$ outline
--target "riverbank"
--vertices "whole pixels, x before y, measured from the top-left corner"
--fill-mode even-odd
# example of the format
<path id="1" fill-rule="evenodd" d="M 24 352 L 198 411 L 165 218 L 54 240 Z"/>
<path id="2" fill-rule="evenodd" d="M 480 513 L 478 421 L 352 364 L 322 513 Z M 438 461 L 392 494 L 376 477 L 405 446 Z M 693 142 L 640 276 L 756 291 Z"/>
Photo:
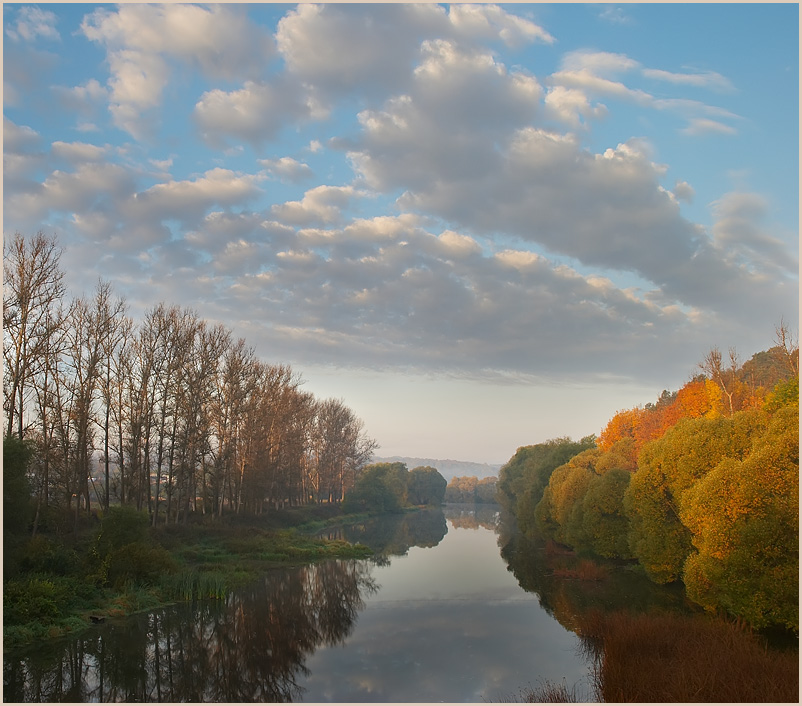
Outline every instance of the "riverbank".
<path id="1" fill-rule="evenodd" d="M 336 558 L 368 558 L 373 552 L 363 545 L 314 537 L 311 532 L 363 519 L 368 515 L 344 515 L 337 505 L 282 509 L 257 516 L 201 517 L 186 525 L 147 527 L 147 515 L 123 509 L 106 517 L 99 527 L 87 528 L 70 537 L 40 535 L 17 546 L 11 559 L 5 561 L 3 649 L 14 648 L 80 631 L 94 623 L 119 618 L 173 603 L 200 598 L 222 598 L 232 589 L 250 582 L 268 569 Z"/>

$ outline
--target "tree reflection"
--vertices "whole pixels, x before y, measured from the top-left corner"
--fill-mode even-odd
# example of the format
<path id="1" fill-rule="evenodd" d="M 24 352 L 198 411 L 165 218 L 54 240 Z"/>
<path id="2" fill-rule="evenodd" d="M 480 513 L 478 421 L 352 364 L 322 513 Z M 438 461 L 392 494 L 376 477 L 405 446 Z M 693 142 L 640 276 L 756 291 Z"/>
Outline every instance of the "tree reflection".
<path id="1" fill-rule="evenodd" d="M 448 528 L 442 509 L 426 509 L 409 513 L 388 515 L 372 518 L 363 522 L 339 529 L 335 535 L 327 534 L 328 538 L 341 538 L 353 543 L 361 543 L 371 548 L 375 553 L 377 563 L 385 563 L 388 556 L 401 556 L 406 554 L 410 547 L 436 547 L 446 535 Z"/>
<path id="2" fill-rule="evenodd" d="M 500 508 L 497 504 L 448 503 L 444 507 L 445 518 L 456 528 L 477 529 L 481 527 L 491 530 L 496 531 L 499 522 Z"/>
<path id="3" fill-rule="evenodd" d="M 507 516 L 503 515 L 499 528 L 499 543 L 502 557 L 524 591 L 537 595 L 542 608 L 567 629 L 578 633 L 581 619 L 592 611 L 606 612 L 626 609 L 635 612 L 647 612 L 656 609 L 693 613 L 693 608 L 686 599 L 681 586 L 657 586 L 645 576 L 629 569 L 625 563 L 598 559 L 599 563 L 611 568 L 606 577 L 598 582 L 562 578 L 554 573 L 556 569 L 572 567 L 579 559 L 572 551 L 564 551 L 535 536 L 529 537 L 518 532 Z"/>
<path id="4" fill-rule="evenodd" d="M 255 585 L 232 594 L 224 601 L 176 605 L 155 613 L 97 627 L 78 639 L 54 643 L 51 647 L 4 658 L 4 701 L 54 701 L 287 702 L 302 696 L 297 677 L 307 674 L 306 660 L 319 646 L 340 644 L 353 630 L 359 613 L 365 606 L 363 598 L 377 590 L 367 563 L 353 560 L 330 562 L 271 572 Z"/>

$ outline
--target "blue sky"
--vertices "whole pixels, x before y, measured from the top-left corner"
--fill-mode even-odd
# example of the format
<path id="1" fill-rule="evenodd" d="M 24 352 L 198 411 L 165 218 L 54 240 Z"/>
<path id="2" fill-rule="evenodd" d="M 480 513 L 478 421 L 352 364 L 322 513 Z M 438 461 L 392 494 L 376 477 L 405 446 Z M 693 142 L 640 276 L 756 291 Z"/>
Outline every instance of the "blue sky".
<path id="1" fill-rule="evenodd" d="M 135 317 L 161 301 L 191 307 L 210 321 L 223 321 L 270 362 L 290 363 L 317 397 L 343 397 L 381 446 L 378 453 L 503 463 L 521 446 L 557 436 L 597 433 L 617 410 L 654 400 L 662 390 L 681 387 L 710 346 L 736 347 L 743 360 L 770 346 L 777 321 L 798 321 L 798 8 L 797 4 L 183 5 L 4 4 L 4 232 L 58 234 L 71 294 L 91 291 L 98 276 L 110 280 Z"/>

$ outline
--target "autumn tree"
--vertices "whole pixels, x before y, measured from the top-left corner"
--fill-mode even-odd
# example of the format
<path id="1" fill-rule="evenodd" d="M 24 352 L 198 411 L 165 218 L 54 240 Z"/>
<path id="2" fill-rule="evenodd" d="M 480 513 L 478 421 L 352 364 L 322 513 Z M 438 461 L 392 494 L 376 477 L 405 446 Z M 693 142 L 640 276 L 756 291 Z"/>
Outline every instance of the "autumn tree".
<path id="1" fill-rule="evenodd" d="M 541 499 L 535 510 L 535 518 L 538 526 L 545 535 L 561 543 L 577 547 L 586 545 L 582 501 L 593 478 L 597 475 L 595 465 L 604 452 L 599 447 L 582 451 L 553 472 Z"/>
<path id="2" fill-rule="evenodd" d="M 762 411 L 750 410 L 737 413 L 730 417 L 682 419 L 662 437 L 644 446 L 638 460 L 638 470 L 633 476 L 624 498 L 625 508 L 631 522 L 630 547 L 651 578 L 658 583 L 667 583 L 679 579 L 685 561 L 691 550 L 691 534 L 681 519 L 684 497 L 688 490 L 725 458 L 741 459 L 748 453 L 755 435 L 765 429 L 767 417 Z"/>
<path id="3" fill-rule="evenodd" d="M 744 619 L 755 627 L 777 624 L 798 631 L 799 527 L 799 428 L 798 405 L 788 404 L 777 411 L 764 433 L 759 435 L 749 455 L 724 457 L 711 471 L 688 491 L 681 513 L 682 520 L 691 533 L 693 548 L 684 566 L 684 580 L 689 597 L 709 610 L 721 610 Z"/>

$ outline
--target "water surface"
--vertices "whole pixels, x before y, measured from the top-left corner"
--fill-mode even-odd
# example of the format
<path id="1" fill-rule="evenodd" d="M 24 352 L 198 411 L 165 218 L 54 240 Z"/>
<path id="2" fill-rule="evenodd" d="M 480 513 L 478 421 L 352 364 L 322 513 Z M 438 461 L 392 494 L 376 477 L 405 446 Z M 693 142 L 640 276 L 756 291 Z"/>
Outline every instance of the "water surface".
<path id="1" fill-rule="evenodd" d="M 587 695 L 587 663 L 578 650 L 578 638 L 541 605 L 539 594 L 525 591 L 500 554 L 493 511 L 449 508 L 446 516 L 439 510 L 381 519 L 340 531 L 347 538 L 366 542 L 380 553 L 377 561 L 332 561 L 298 568 L 270 571 L 256 583 L 221 600 L 171 606 L 152 613 L 95 626 L 79 636 L 4 655 L 4 700 L 9 701 L 103 701 L 236 702 L 276 701 L 345 702 L 496 702 L 544 679 L 577 686 L 580 696 Z"/>

